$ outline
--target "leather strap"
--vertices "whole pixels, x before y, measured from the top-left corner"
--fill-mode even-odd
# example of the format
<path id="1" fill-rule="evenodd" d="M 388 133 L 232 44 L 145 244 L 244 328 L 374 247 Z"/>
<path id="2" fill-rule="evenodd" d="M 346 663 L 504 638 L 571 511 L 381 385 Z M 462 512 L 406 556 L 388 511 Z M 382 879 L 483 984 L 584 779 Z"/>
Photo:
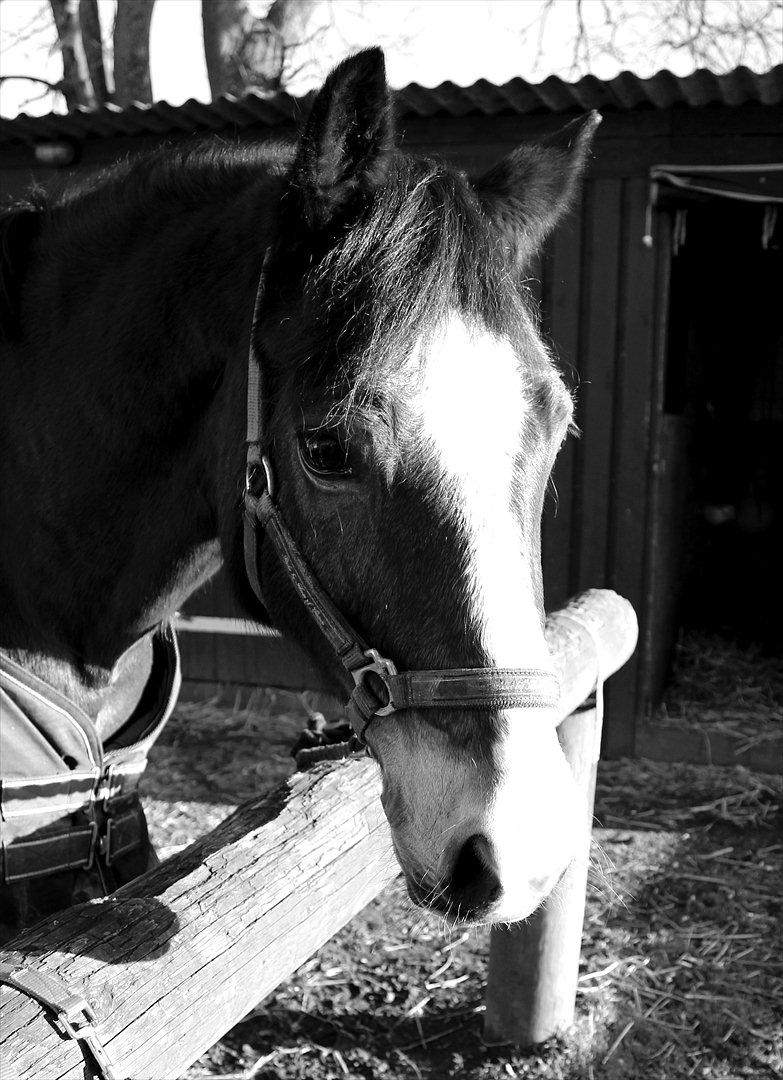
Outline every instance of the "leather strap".
<path id="1" fill-rule="evenodd" d="M 97 1018 L 91 1006 L 84 996 L 76 992 L 58 976 L 18 965 L 2 963 L 0 967 L 0 982 L 30 997 L 54 1013 L 54 1023 L 61 1035 L 85 1044 L 92 1060 L 88 1061 L 91 1076 L 99 1080 L 120 1080 L 121 1074 L 110 1059 L 96 1030 Z"/>
<path id="2" fill-rule="evenodd" d="M 3 839 L 0 845 L 0 882 L 10 883 L 46 876 L 68 870 L 84 869 L 88 870 L 92 867 L 97 851 L 102 856 L 104 864 L 109 867 L 118 859 L 139 848 L 146 838 L 146 825 L 137 792 L 106 801 L 99 812 L 92 807 L 93 819 L 82 823 L 72 823 L 65 817 L 60 828 L 53 828 L 42 836 Z"/>
<path id="3" fill-rule="evenodd" d="M 559 697 L 559 684 L 551 672 L 540 669 L 480 668 L 404 672 L 389 678 L 388 683 L 396 709 L 433 707 L 474 708 L 555 707 Z"/>
<path id="4" fill-rule="evenodd" d="M 269 492 L 266 488 L 257 500 L 250 496 L 251 503 L 255 503 L 252 523 L 258 522 L 270 539 L 281 562 L 310 616 L 337 656 L 345 671 L 349 673 L 366 666 L 368 646 L 355 631 L 334 604 L 301 554 Z"/>
<path id="5" fill-rule="evenodd" d="M 263 398 L 261 358 L 254 347 L 265 290 L 269 253 L 267 249 L 256 295 L 248 363 L 247 439 L 246 476 L 244 499 L 244 550 L 247 578 L 259 602 L 264 604 L 259 562 L 259 533 L 267 537 L 309 615 L 345 672 L 347 688 L 353 683 L 348 705 L 348 716 L 362 746 L 367 725 L 373 718 L 408 709 L 441 708 L 463 708 L 493 710 L 517 708 L 554 708 L 560 692 L 554 673 L 540 669 L 494 668 L 427 670 L 398 673 L 393 662 L 368 646 L 335 605 L 300 552 L 276 504 L 273 471 L 269 457 L 264 453 L 262 411 Z"/>
<path id="6" fill-rule="evenodd" d="M 2 842 L 2 862 L 0 866 L 0 881 L 10 883 L 48 875 L 71 869 L 89 868 L 92 864 L 98 836 L 98 826 L 94 821 L 80 826 L 74 825 L 42 837 L 31 839 L 21 839 Z"/>
<path id="7" fill-rule="evenodd" d="M 488 710 L 519 708 L 554 708 L 559 698 L 559 685 L 553 672 L 542 669 L 494 668 L 472 668 L 397 672 L 394 664 L 369 647 L 335 606 L 300 552 L 268 490 L 264 488 L 258 496 L 249 491 L 245 495 L 246 532 L 261 528 L 270 540 L 291 582 L 309 614 L 354 684 L 348 704 L 348 716 L 359 739 L 363 741 L 367 725 L 374 718 L 407 709 L 442 708 L 466 708 Z M 247 544 L 252 565 L 249 575 L 251 582 L 260 580 L 257 565 L 258 545 L 255 535 L 252 544 Z M 268 462 L 263 465 L 265 478 L 271 474 Z"/>

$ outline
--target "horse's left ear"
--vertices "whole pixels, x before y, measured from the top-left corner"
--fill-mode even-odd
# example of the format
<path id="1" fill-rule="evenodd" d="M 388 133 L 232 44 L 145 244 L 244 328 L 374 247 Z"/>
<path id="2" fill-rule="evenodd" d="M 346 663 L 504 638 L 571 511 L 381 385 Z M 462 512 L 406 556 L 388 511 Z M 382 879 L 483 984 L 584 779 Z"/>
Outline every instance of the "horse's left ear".
<path id="1" fill-rule="evenodd" d="M 475 190 L 488 213 L 506 234 L 520 261 L 527 259 L 537 250 L 571 205 L 587 161 L 588 152 L 601 117 L 597 111 L 592 112 L 570 123 L 540 144 L 522 144 L 474 184 Z"/>
<path id="2" fill-rule="evenodd" d="M 380 48 L 369 48 L 343 61 L 328 77 L 315 99 L 298 148 L 290 176 L 290 184 L 300 195 L 304 217 L 310 227 L 319 227 L 327 223 L 350 204 L 356 196 L 370 190 L 384 178 L 393 147 L 393 129 L 390 94 L 386 83 L 384 55 Z"/>

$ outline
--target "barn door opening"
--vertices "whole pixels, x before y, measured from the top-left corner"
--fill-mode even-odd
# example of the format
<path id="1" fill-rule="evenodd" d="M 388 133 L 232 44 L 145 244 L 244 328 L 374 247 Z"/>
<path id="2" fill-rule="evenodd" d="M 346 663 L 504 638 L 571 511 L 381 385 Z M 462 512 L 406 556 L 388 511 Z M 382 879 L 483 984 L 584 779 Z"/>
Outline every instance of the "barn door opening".
<path id="1" fill-rule="evenodd" d="M 705 636 L 768 656 L 783 656 L 783 301 L 783 200 L 771 190 L 782 176 L 758 174 L 743 177 L 729 190 L 712 191 L 697 173 L 695 186 L 662 183 L 657 195 L 668 235 L 666 328 L 653 452 L 655 489 L 650 595 L 656 614 L 650 625 L 658 639 L 651 651 L 649 699 L 654 703 L 664 688 L 672 644 L 690 635 Z"/>
<path id="2" fill-rule="evenodd" d="M 765 234 L 765 209 L 754 205 L 721 203 L 678 211 L 681 233 L 672 258 L 664 415 L 682 418 L 683 460 L 684 504 L 681 623 L 684 627 L 714 632 L 771 649 L 781 642 L 781 600 L 783 596 L 783 303 L 783 258 L 780 229 Z"/>

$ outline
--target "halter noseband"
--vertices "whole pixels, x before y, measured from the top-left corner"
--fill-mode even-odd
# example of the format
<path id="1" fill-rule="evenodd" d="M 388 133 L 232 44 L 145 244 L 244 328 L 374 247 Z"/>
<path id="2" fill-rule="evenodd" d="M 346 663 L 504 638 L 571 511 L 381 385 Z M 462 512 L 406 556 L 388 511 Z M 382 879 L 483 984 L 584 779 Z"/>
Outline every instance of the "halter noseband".
<path id="1" fill-rule="evenodd" d="M 268 537 L 289 579 L 313 621 L 354 686 L 348 702 L 348 716 L 361 744 L 370 720 L 408 709 L 445 708 L 496 710 L 521 707 L 553 708 L 559 699 L 559 685 L 552 671 L 535 668 L 461 668 L 399 672 L 393 662 L 368 645 L 339 611 L 304 558 L 283 519 L 275 499 L 274 473 L 269 456 L 262 451 L 261 387 L 262 375 L 255 339 L 265 287 L 266 267 L 270 256 L 267 250 L 257 292 L 248 358 L 247 453 L 244 499 L 244 552 L 246 573 L 254 594 L 263 605 L 259 563 L 260 533 Z"/>

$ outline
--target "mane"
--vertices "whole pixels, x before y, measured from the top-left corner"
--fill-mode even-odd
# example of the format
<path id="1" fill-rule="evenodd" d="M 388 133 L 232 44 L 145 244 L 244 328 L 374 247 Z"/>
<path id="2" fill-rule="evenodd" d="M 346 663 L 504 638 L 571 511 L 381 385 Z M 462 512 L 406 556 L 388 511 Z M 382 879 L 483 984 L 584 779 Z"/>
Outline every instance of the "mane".
<path id="1" fill-rule="evenodd" d="M 0 209 L 0 337 L 12 341 L 20 334 L 19 309 L 24 282 L 35 259 L 37 243 L 50 269 L 60 259 L 71 269 L 76 259 L 83 260 L 82 275 L 87 281 L 98 274 L 109 243 L 120 249 L 127 244 L 157 233 L 160 221 L 167 221 L 174 215 L 196 210 L 208 213 L 211 206 L 230 200 L 250 188 L 282 175 L 290 162 L 291 147 L 278 143 L 240 145 L 211 138 L 176 148 L 166 145 L 85 176 L 71 180 L 57 192 L 46 192 L 38 188 Z"/>
<path id="2" fill-rule="evenodd" d="M 22 287 L 27 271 L 31 246 L 39 230 L 41 213 L 45 210 L 46 202 L 42 192 L 33 190 L 23 199 L 0 209 L 0 340 L 12 341 L 19 335 L 19 306 Z"/>
<path id="3" fill-rule="evenodd" d="M 77 223 L 82 216 L 101 219 L 131 213 L 137 205 L 147 206 L 151 203 L 189 208 L 199 207 L 215 199 L 238 194 L 265 173 L 280 174 L 289 164 L 291 148 L 282 143 L 244 144 L 221 142 L 215 136 L 178 147 L 164 144 L 147 153 L 120 161 L 98 172 L 72 183 L 49 203 L 50 212 L 62 211 L 69 221 Z"/>
<path id="4" fill-rule="evenodd" d="M 366 411 L 387 414 L 390 388 L 410 380 L 410 360 L 426 353 L 426 344 L 454 309 L 469 321 L 517 344 L 537 321 L 519 268 L 501 227 L 485 211 L 467 178 L 438 161 L 397 155 L 384 185 L 377 191 L 357 223 L 339 237 L 334 245 L 305 277 L 305 290 L 320 321 L 320 341 L 301 364 L 296 377 L 327 390 L 334 398 L 333 419 L 349 426 Z M 535 376 L 555 375 L 547 354 L 542 362 L 538 353 L 530 361 Z"/>
<path id="5" fill-rule="evenodd" d="M 537 317 L 525 290 L 523 274 L 503 225 L 483 205 L 465 175 L 436 160 L 397 153 L 385 177 L 350 227 L 342 226 L 330 238 L 303 236 L 303 247 L 308 261 L 303 287 L 319 329 L 292 378 L 327 389 L 334 402 L 334 418 L 349 425 L 369 409 L 392 427 L 391 406 L 397 391 L 411 383 L 411 360 L 426 353 L 426 345 L 452 311 L 516 345 L 529 335 Z M 77 181 L 53 196 L 38 192 L 0 214 L 0 315 L 4 337 L 16 333 L 19 299 L 36 237 L 44 244 L 49 267 L 60 261 L 71 270 L 78 257 L 85 280 L 95 279 L 109 244 L 116 249 L 144 242 L 174 215 L 196 210 L 210 220 L 212 208 L 249 192 L 260 202 L 261 186 L 279 183 L 291 164 L 293 149 L 289 144 L 227 144 L 214 137 L 178 148 L 165 145 Z M 544 386 L 555 369 L 538 351 L 529 361 L 530 379 Z"/>

